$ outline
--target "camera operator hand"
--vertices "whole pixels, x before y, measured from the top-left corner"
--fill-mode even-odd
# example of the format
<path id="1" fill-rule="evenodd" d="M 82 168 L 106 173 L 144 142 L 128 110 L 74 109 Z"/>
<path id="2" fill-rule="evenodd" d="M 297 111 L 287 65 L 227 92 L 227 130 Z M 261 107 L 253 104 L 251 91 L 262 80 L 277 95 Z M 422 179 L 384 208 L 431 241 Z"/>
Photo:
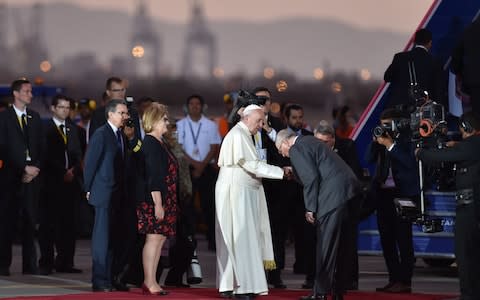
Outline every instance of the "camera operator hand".
<path id="1" fill-rule="evenodd" d="M 394 143 L 394 142 L 391 136 L 387 133 L 384 134 L 384 135 L 374 138 L 374 139 L 377 143 L 382 145 L 386 147 L 386 148 L 390 148 Z"/>

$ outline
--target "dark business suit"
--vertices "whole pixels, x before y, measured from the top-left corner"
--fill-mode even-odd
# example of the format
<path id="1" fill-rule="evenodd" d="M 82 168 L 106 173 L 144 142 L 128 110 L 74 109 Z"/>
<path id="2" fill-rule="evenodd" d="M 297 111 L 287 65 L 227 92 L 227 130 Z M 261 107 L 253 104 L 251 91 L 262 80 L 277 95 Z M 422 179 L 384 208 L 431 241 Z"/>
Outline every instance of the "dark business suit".
<path id="1" fill-rule="evenodd" d="M 467 138 L 453 147 L 438 149 L 421 149 L 418 154 L 418 157 L 427 164 L 431 163 L 446 162 L 456 162 L 456 187 L 457 191 L 473 190 L 473 199 L 462 198 L 473 202 L 457 203 L 456 211 L 455 232 L 455 251 L 458 267 L 460 283 L 461 299 L 469 300 L 480 299 L 480 278 L 477 273 L 480 268 L 480 232 L 480 178 L 478 174 L 480 173 L 480 157 L 477 150 L 480 149 L 480 136 L 476 135 Z"/>
<path id="2" fill-rule="evenodd" d="M 356 222 L 351 222 L 357 218 L 351 218 L 357 209 L 359 204 L 360 183 L 351 169 L 345 162 L 322 142 L 312 136 L 299 136 L 289 151 L 290 159 L 295 173 L 303 184 L 305 211 L 315 213 L 316 223 L 316 269 L 314 291 L 314 295 L 324 295 L 332 293 L 343 294 L 346 289 L 345 285 L 348 280 L 353 259 L 348 251 L 354 235 Z"/>
<path id="3" fill-rule="evenodd" d="M 4 190 L 0 191 L 1 195 L 0 206 L 0 268 L 8 270 L 12 259 L 12 244 L 15 234 L 14 226 L 20 217 L 22 228 L 22 245 L 23 273 L 37 273 L 37 256 L 34 241 L 35 226 L 38 220 L 38 177 L 29 183 L 21 183 L 25 166 L 30 165 L 41 168 L 44 151 L 44 142 L 41 119 L 38 113 L 27 108 L 27 126 L 22 130 L 16 114 L 12 106 L 0 113 L 0 147 L 3 153 Z M 27 162 L 26 157 L 27 148 L 31 159 Z"/>
<path id="4" fill-rule="evenodd" d="M 396 53 L 392 62 L 385 72 L 384 79 L 387 82 L 391 82 L 391 92 L 386 107 L 393 107 L 397 105 L 415 105 L 414 100 L 410 97 L 409 92 L 411 80 L 409 74 L 409 62 L 413 62 L 415 67 L 416 79 L 419 89 L 427 91 L 430 98 L 440 104 L 447 105 L 445 92 L 444 88 L 445 84 L 445 76 L 441 66 L 427 50 L 419 47 L 415 47 L 411 51 Z"/>
<path id="5" fill-rule="evenodd" d="M 95 221 L 92 236 L 92 258 L 93 262 L 92 273 L 92 283 L 94 288 L 106 288 L 111 287 L 112 277 L 112 262 L 115 258 L 116 246 L 119 228 L 116 228 L 117 223 L 115 217 L 120 208 L 124 205 L 126 192 L 125 185 L 125 172 L 126 168 L 125 157 L 127 147 L 123 141 L 123 153 L 117 142 L 116 136 L 111 126 L 107 123 L 97 129 L 90 139 L 85 158 L 84 180 L 85 192 L 90 192 L 89 203 L 95 207 Z"/>
<path id="6" fill-rule="evenodd" d="M 376 198 L 375 202 L 377 213 L 377 220 L 383 252 L 389 275 L 389 283 L 400 282 L 407 285 L 411 285 L 411 280 L 414 264 L 414 254 L 411 223 L 407 220 L 402 219 L 397 215 L 393 199 L 400 197 L 406 197 L 418 202 L 420 190 L 419 187 L 418 166 L 414 154 L 414 145 L 410 142 L 408 136 L 396 141 L 394 146 L 390 152 L 383 146 L 373 141 L 368 147 L 366 153 L 366 160 L 372 163 L 376 162 L 376 169 L 372 184 L 372 189 L 376 191 Z M 392 174 L 395 187 L 387 187 L 384 185 L 388 177 L 390 167 Z"/>
<path id="7" fill-rule="evenodd" d="M 82 154 L 76 125 L 66 121 L 64 130 L 65 138 L 53 120 L 51 119 L 46 122 L 44 127 L 46 146 L 44 169 L 42 171 L 42 178 L 43 182 L 41 214 L 39 232 L 39 241 L 41 253 L 40 267 L 51 270 L 54 266 L 57 271 L 71 269 L 74 265 L 73 261 L 75 250 L 76 231 L 75 224 L 75 210 L 80 198 L 80 186 L 81 162 Z M 75 177 L 72 182 L 65 182 L 64 177 L 66 170 L 74 167 Z M 57 255 L 54 262 L 54 245 L 57 251 Z"/>
<path id="8" fill-rule="evenodd" d="M 480 114 L 480 78 L 479 74 L 480 66 L 480 41 L 478 37 L 480 36 L 480 18 L 477 18 L 470 26 L 466 28 L 458 44 L 453 51 L 451 65 L 452 70 L 461 80 L 463 93 L 464 92 L 470 96 L 470 102 L 472 106 L 472 110 Z"/>

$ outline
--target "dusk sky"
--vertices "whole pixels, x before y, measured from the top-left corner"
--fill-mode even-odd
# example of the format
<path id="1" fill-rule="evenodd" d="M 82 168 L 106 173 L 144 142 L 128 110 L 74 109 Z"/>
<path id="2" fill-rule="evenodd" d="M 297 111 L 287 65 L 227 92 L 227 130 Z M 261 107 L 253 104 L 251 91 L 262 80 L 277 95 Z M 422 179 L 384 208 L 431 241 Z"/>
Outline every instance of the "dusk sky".
<path id="1" fill-rule="evenodd" d="M 404 33 L 412 33 L 433 1 L 429 0 L 244 0 L 240 1 L 226 0 L 199 0 L 204 4 L 206 16 L 212 20 L 235 20 L 259 22 L 292 17 L 328 18 L 344 22 L 361 28 L 372 29 L 380 29 Z M 10 5 L 30 5 L 34 3 L 71 3 L 92 9 L 116 10 L 125 11 L 133 15 L 138 0 L 0 0 Z M 194 0 L 144 0 L 148 5 L 151 15 L 161 20 L 179 23 L 184 23 L 188 19 L 189 7 Z"/>

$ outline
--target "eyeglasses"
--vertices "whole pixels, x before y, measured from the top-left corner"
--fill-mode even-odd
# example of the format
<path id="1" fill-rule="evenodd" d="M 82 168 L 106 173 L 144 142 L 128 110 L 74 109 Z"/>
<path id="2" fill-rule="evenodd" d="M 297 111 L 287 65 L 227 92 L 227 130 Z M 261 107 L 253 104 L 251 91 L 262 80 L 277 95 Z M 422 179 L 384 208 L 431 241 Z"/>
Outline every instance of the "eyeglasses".
<path id="1" fill-rule="evenodd" d="M 110 89 L 110 91 L 115 92 L 125 92 L 126 90 L 126 88 L 122 88 L 120 89 Z"/>
<path id="2" fill-rule="evenodd" d="M 122 116 L 129 116 L 129 113 L 127 112 L 122 112 L 124 111 L 121 112 L 117 111 L 114 113 L 117 113 L 121 115 Z"/>

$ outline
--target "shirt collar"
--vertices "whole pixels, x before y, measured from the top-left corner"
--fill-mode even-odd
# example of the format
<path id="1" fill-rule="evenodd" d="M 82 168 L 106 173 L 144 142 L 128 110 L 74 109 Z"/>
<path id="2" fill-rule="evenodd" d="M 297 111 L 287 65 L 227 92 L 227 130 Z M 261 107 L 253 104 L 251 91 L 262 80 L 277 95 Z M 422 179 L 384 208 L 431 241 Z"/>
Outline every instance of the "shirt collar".
<path id="1" fill-rule="evenodd" d="M 107 119 L 107 122 L 112 129 L 115 134 L 116 134 L 119 129 L 120 128 L 118 128 L 109 121 Z"/>
<path id="2" fill-rule="evenodd" d="M 195 123 L 202 123 L 200 122 L 204 119 L 204 115 L 202 114 L 200 119 L 197 121 L 192 120 L 188 114 L 187 117 L 187 118 L 190 122 Z"/>
<path id="3" fill-rule="evenodd" d="M 421 48 L 428 52 L 429 52 L 427 48 L 425 46 L 421 45 L 415 45 L 415 48 Z"/>
<path id="4" fill-rule="evenodd" d="M 52 118 L 52 119 L 56 126 L 59 127 L 60 125 L 64 125 L 65 127 L 65 121 L 58 120 L 57 118 L 53 117 Z"/>
<path id="5" fill-rule="evenodd" d="M 15 105 L 12 105 L 13 108 L 17 116 L 20 117 L 24 114 L 27 115 L 27 111 L 25 107 L 24 111 L 19 110 Z"/>

